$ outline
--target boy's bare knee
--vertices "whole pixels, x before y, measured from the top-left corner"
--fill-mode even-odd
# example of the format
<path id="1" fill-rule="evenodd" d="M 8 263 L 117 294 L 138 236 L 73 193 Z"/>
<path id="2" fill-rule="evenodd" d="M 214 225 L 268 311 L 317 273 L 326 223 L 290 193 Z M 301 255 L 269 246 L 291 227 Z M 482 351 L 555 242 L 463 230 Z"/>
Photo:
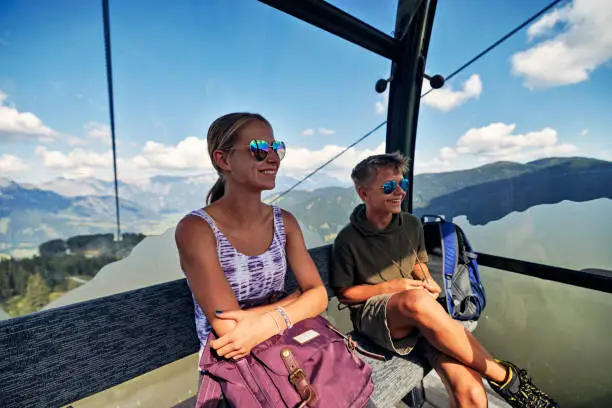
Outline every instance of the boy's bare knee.
<path id="1" fill-rule="evenodd" d="M 479 382 L 472 378 L 466 379 L 466 381 L 457 387 L 455 397 L 458 402 L 460 407 L 471 407 L 478 408 L 482 407 L 485 408 L 488 406 L 487 395 L 482 382 Z"/>
<path id="2" fill-rule="evenodd" d="M 417 289 L 404 291 L 396 296 L 401 296 L 399 304 L 399 307 L 402 314 L 415 320 L 418 320 L 424 317 L 430 308 L 433 298 L 423 290 Z"/>

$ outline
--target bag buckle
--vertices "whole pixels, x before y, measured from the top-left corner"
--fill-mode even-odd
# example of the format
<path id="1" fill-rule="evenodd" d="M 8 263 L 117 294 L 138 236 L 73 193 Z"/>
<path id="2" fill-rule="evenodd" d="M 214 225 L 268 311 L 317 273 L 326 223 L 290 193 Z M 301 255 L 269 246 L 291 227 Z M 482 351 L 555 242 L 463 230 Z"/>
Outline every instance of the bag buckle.
<path id="1" fill-rule="evenodd" d="M 304 378 L 306 378 L 306 375 L 302 368 L 298 368 L 290 374 L 289 379 L 290 383 L 291 382 L 295 387 L 300 380 L 299 378 L 296 378 L 301 375 Z"/>

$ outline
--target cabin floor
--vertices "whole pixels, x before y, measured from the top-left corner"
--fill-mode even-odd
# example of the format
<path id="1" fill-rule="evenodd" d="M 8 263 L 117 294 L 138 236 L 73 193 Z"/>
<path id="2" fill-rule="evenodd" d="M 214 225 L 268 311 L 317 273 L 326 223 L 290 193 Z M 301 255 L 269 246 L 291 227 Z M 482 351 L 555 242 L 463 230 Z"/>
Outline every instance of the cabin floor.
<path id="1" fill-rule="evenodd" d="M 426 401 L 422 408 L 450 408 L 447 392 L 439 376 L 435 371 L 431 371 L 424 379 L 425 397 Z M 489 408 L 509 408 L 510 406 L 490 388 L 490 387 L 485 381 L 484 385 L 487 392 Z M 403 408 L 408 406 L 402 403 L 395 408 Z"/>

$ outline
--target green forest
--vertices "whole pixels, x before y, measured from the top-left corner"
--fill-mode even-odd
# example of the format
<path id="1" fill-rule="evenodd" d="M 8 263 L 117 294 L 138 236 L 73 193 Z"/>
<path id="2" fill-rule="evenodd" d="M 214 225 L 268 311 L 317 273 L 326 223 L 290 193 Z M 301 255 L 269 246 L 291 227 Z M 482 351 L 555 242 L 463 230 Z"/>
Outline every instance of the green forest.
<path id="1" fill-rule="evenodd" d="M 113 234 L 77 235 L 66 240 L 58 239 L 45 242 L 39 246 L 39 254 L 33 257 L 20 259 L 11 258 L 0 260 L 0 307 L 10 315 L 14 317 L 38 311 L 47 304 L 93 278 L 101 268 L 110 263 L 121 259 L 129 255 L 133 247 L 146 237 L 142 234 L 123 233 L 121 240 L 115 242 Z"/>

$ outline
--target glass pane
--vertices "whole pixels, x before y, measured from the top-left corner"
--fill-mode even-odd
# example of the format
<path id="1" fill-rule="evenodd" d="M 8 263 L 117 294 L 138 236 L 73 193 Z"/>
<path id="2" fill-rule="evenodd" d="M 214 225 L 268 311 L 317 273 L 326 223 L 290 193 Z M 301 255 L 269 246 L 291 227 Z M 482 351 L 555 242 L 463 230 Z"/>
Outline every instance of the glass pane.
<path id="1" fill-rule="evenodd" d="M 611 213 L 612 142 L 608 135 L 611 123 L 609 93 L 603 91 L 610 86 L 610 49 L 598 32 L 609 28 L 602 23 L 600 10 L 588 8 L 581 2 L 565 2 L 452 79 L 441 89 L 433 91 L 422 99 L 415 159 L 414 206 L 416 214 L 432 213 L 444 215 L 464 228 L 476 251 L 580 270 L 593 269 L 612 271 L 612 254 L 607 250 L 612 220 L 607 214 Z M 484 4 L 441 2 L 438 7 L 426 72 L 447 75 L 544 6 L 547 2 L 522 2 L 520 8 L 498 0 Z"/>
<path id="2" fill-rule="evenodd" d="M 256 1 L 246 0 L 230 5 L 223 1 L 186 1 L 169 7 L 166 1 L 112 2 L 110 6 L 121 226 L 123 240 L 114 242 L 115 224 L 114 192 L 108 116 L 101 5 L 64 0 L 32 11 L 19 1 L 1 4 L 3 65 L 0 69 L 1 112 L 9 121 L 1 120 L 2 209 L 0 251 L 6 259 L 0 265 L 1 308 L 13 316 L 40 309 L 48 309 L 182 277 L 172 231 L 178 220 L 189 211 L 203 206 L 206 194 L 216 177 L 207 155 L 206 131 L 213 119 L 227 112 L 244 110 L 260 112 L 272 122 L 277 137 L 287 142 L 288 152 L 278 177 L 276 189 L 263 196 L 268 200 L 296 183 L 299 179 L 386 118 L 375 105 L 383 100 L 374 90 L 374 81 L 389 74 L 389 61 Z M 359 156 L 383 147 L 384 128 L 299 187 L 303 190 L 350 186 L 349 170 Z M 309 247 L 331 240 L 338 227 L 333 219 L 312 218 L 303 192 L 295 191 L 277 203 L 290 208 L 302 224 Z M 112 262 L 130 255 L 124 262 Z"/>
<path id="3" fill-rule="evenodd" d="M 264 196 L 272 199 L 384 120 L 384 97 L 374 92 L 375 80 L 389 75 L 389 61 L 255 1 L 183 1 L 169 6 L 167 0 L 110 3 L 121 226 L 123 241 L 112 240 L 115 229 L 114 191 L 108 117 L 101 4 L 61 0 L 32 9 L 19 2 L 4 2 L 0 5 L 1 33 L 0 53 L 5 57 L 0 68 L 1 114 L 20 121 L 12 123 L 0 118 L 2 132 L 0 162 L 2 168 L 0 242 L 8 260 L 0 264 L 1 307 L 13 316 L 23 313 L 22 306 L 38 301 L 36 310 L 53 308 L 171 280 L 182 278 L 174 238 L 174 226 L 186 212 L 203 206 L 206 194 L 216 177 L 207 155 L 206 132 L 213 119 L 230 111 L 257 111 L 271 120 L 277 137 L 286 141 L 288 150 L 274 190 Z M 309 247 L 331 240 L 349 210 L 328 216 L 326 204 L 314 207 L 302 200 L 304 190 L 332 201 L 337 187 L 350 193 L 350 170 L 360 157 L 383 150 L 385 126 L 277 203 L 292 210 L 302 224 Z M 72 404 L 76 406 L 172 406 L 188 400 L 195 394 L 196 364 L 194 356 Z M 9 192 L 17 190 L 31 200 L 25 212 Z M 92 238 L 85 234 L 109 234 Z M 38 277 L 28 284 L 29 276 Z"/>
<path id="4" fill-rule="evenodd" d="M 121 242 L 115 239 L 115 210 L 112 179 L 112 158 L 108 147 L 110 143 L 104 69 L 101 11 L 99 2 L 63 2 L 43 3 L 31 8 L 32 3 L 9 1 L 0 4 L 0 135 L 0 260 L 0 320 L 38 311 L 63 298 L 67 293 L 85 286 L 107 264 L 126 256 L 144 236 L 137 233 L 125 236 Z M 127 218 L 141 209 L 123 201 L 122 208 Z"/>
<path id="5" fill-rule="evenodd" d="M 609 323 L 609 317 L 612 312 L 612 298 L 610 294 L 520 275 L 481 266 L 481 276 L 487 292 L 487 306 L 474 333 L 488 351 L 498 358 L 512 361 L 528 371 L 537 385 L 554 397 L 562 407 L 606 407 L 612 396 L 612 375 L 609 368 L 612 363 L 609 340 L 612 335 L 612 327 Z"/>
<path id="6" fill-rule="evenodd" d="M 166 2 L 117 4 L 113 22 L 117 32 L 127 33 L 114 42 L 118 62 L 116 88 L 130 90 L 123 96 L 117 92 L 117 109 L 131 119 L 118 125 L 119 134 L 131 135 L 142 147 L 130 156 L 120 151 L 126 169 L 135 167 L 131 174 L 144 179 L 154 195 L 138 194 L 142 203 L 158 203 L 158 226 L 171 227 L 188 211 L 202 206 L 205 195 L 216 178 L 206 153 L 205 133 L 210 123 L 219 115 L 236 110 L 259 111 L 271 121 L 277 138 L 287 141 L 287 154 L 281 166 L 275 191 L 264 194 L 264 198 L 270 200 L 294 185 L 310 172 L 383 120 L 375 105 L 379 97 L 374 90 L 375 81 L 389 72 L 389 61 L 258 2 L 242 1 L 237 8 L 220 1 L 203 3 L 192 0 L 168 12 Z M 327 219 L 309 219 L 308 204 L 304 199 L 304 189 L 310 199 L 312 190 L 324 187 L 344 187 L 349 185 L 350 166 L 358 155 L 380 147 L 384 134 L 382 130 L 300 185 L 298 189 L 274 203 L 293 212 L 301 224 L 308 247 L 321 245 L 335 232 L 336 226 L 326 227 Z M 132 13 L 144 13 L 150 24 L 134 33 L 130 30 Z M 154 72 L 143 76 L 142 65 L 145 61 L 155 65 Z M 134 98 L 149 102 L 143 106 L 133 103 Z M 150 37 L 167 39 L 152 45 Z M 168 19 L 186 23 L 169 25 L 164 22 Z M 180 76 L 168 75 L 173 72 L 181 72 Z M 182 43 L 181 50 L 176 49 L 176 43 Z"/>

